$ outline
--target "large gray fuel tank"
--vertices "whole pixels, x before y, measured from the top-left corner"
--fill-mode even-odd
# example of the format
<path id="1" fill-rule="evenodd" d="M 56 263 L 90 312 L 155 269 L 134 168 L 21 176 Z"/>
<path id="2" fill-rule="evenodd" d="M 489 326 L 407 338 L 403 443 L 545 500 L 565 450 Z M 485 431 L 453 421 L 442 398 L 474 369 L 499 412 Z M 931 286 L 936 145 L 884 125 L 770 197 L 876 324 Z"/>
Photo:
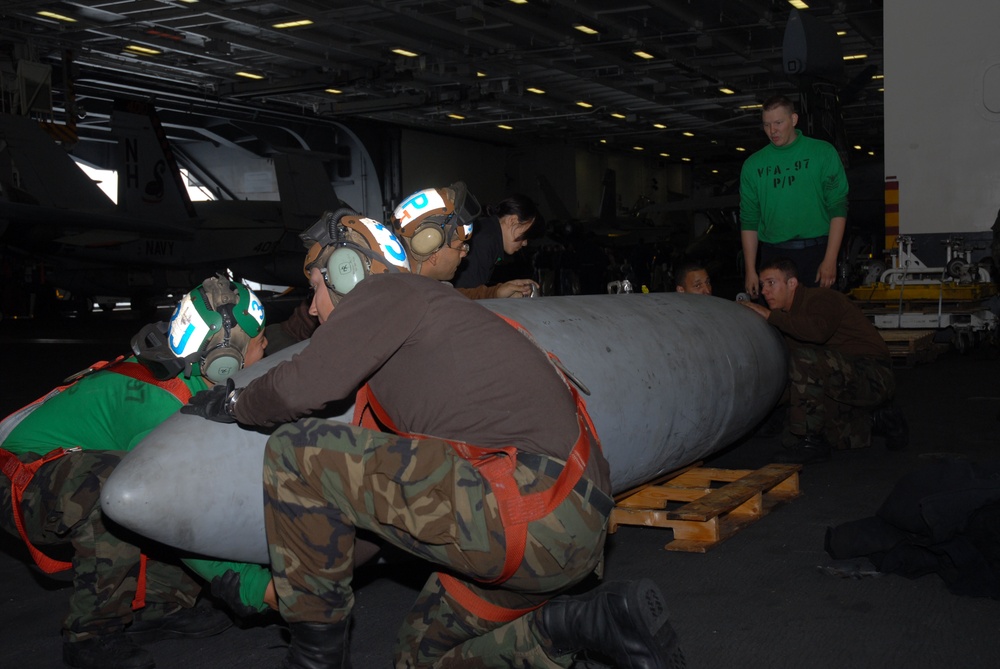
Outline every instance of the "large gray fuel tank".
<path id="1" fill-rule="evenodd" d="M 758 423 L 777 402 L 786 381 L 786 355 L 781 337 L 756 314 L 741 305 L 718 298 L 695 295 L 658 293 L 485 300 L 479 304 L 522 324 L 542 347 L 556 354 L 567 369 L 591 391 L 586 401 L 610 465 L 614 492 L 624 491 L 695 461 L 735 441 Z M 264 563 L 268 560 L 263 522 L 261 468 L 267 434 L 178 413 L 159 426 L 125 458 L 105 484 L 101 500 L 105 512 L 125 527 L 164 543 L 220 559 Z M 239 373 L 236 385 L 243 385 L 308 345 L 305 341 Z M 350 408 L 339 418 L 350 420 Z"/>

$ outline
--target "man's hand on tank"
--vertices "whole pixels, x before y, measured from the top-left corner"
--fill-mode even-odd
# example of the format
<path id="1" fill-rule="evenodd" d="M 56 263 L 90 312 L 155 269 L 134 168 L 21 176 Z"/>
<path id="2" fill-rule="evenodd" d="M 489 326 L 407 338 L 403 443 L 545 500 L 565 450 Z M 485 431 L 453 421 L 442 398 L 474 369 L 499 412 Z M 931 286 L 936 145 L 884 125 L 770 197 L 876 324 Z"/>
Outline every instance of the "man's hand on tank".
<path id="1" fill-rule="evenodd" d="M 226 384 L 217 384 L 209 389 L 201 391 L 193 396 L 188 403 L 181 408 L 181 413 L 198 416 L 221 423 L 230 423 L 235 422 L 234 408 L 240 389 L 236 389 L 232 379 L 227 379 Z"/>

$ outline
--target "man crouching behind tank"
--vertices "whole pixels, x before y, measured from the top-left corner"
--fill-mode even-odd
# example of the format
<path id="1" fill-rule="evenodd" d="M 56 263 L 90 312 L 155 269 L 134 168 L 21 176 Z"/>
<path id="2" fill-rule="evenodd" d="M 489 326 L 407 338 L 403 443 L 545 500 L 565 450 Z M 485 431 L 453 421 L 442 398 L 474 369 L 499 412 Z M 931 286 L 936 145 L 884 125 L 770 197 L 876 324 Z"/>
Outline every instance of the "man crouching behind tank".
<path id="1" fill-rule="evenodd" d="M 548 599 L 600 569 L 611 501 L 608 466 L 575 391 L 531 340 L 489 311 L 440 281 L 394 269 L 388 257 L 399 248 L 397 238 L 372 220 L 381 249 L 364 249 L 370 271 L 346 294 L 331 257 L 345 246 L 321 229 L 306 260 L 314 295 L 311 309 L 322 322 L 304 351 L 243 388 L 201 393 L 183 410 L 213 419 L 255 426 L 281 425 L 268 440 L 264 464 L 265 524 L 280 612 L 291 626 L 291 645 L 282 667 L 303 669 L 350 667 L 348 633 L 354 599 L 351 586 L 356 528 L 368 529 L 399 548 L 441 566 L 428 580 L 399 632 L 394 666 L 569 667 L 577 651 L 594 651 L 615 666 L 665 668 L 682 659 L 658 589 L 651 581 L 607 584 L 580 596 Z M 441 225 L 454 225 L 471 197 L 460 183 L 434 192 L 424 205 L 447 210 Z M 311 418 L 309 414 L 354 393 L 360 385 L 354 425 Z M 373 417 L 392 432 L 375 431 Z"/>
<path id="2" fill-rule="evenodd" d="M 134 356 L 94 365 L 66 380 L 66 384 L 0 422 L 0 487 L 0 527 L 24 539 L 36 564 L 48 574 L 67 570 L 74 580 L 67 615 L 63 623 L 63 660 L 68 666 L 86 669 L 154 669 L 155 658 L 142 644 L 163 639 L 200 638 L 222 632 L 233 623 L 227 615 L 206 605 L 195 606 L 201 587 L 177 562 L 177 555 L 124 531 L 104 515 L 99 500 L 102 486 L 117 464 L 145 435 L 176 412 L 192 394 L 224 382 L 233 372 L 261 360 L 266 343 L 263 308 L 257 296 L 244 285 L 213 276 L 182 297 L 170 321 L 147 325 L 132 340 Z M 230 570 L 263 600 L 269 574 L 257 565 L 190 560 L 185 564 L 210 581 Z M 72 557 L 68 563 L 53 558 L 61 553 Z"/>

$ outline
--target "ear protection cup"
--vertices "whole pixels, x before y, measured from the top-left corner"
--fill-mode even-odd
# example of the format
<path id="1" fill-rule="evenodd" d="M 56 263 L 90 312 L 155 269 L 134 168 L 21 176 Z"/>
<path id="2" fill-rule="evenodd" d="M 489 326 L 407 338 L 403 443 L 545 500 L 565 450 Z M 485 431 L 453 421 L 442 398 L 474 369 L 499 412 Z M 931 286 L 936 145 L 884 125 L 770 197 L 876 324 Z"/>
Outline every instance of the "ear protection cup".
<path id="1" fill-rule="evenodd" d="M 421 225 L 414 233 L 409 242 L 411 250 L 416 254 L 425 256 L 429 256 L 443 247 L 446 241 L 444 228 L 440 224 L 433 222 L 429 222 Z"/>
<path id="2" fill-rule="evenodd" d="M 234 347 L 222 346 L 207 353 L 201 367 L 203 376 L 214 383 L 222 383 L 243 367 L 243 355 Z"/>
<path id="3" fill-rule="evenodd" d="M 215 310 L 222 316 L 222 329 L 209 342 L 200 367 L 202 375 L 213 383 L 221 383 L 242 368 L 244 360 L 242 352 L 233 340 L 233 304 L 222 304 Z"/>
<path id="4" fill-rule="evenodd" d="M 327 277 L 328 283 L 339 295 L 345 295 L 369 274 L 368 262 L 357 250 L 348 245 L 337 248 L 333 251 L 327 263 Z"/>

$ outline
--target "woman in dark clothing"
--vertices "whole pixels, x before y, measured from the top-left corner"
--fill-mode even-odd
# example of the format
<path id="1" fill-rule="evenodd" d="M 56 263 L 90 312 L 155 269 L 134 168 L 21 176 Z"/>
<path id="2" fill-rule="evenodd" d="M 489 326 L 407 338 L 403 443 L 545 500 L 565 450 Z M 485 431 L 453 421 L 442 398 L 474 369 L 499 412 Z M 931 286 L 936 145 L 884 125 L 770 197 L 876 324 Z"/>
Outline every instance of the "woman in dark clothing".
<path id="1" fill-rule="evenodd" d="M 486 215 L 475 220 L 469 253 L 460 267 L 452 283 L 457 288 L 471 289 L 485 287 L 493 272 L 495 266 L 505 255 L 512 255 L 527 245 L 527 234 L 539 217 L 536 205 L 529 197 L 519 194 L 513 194 L 496 204 L 486 206 Z M 496 294 L 489 297 L 512 297 L 529 296 L 535 283 L 529 279 L 516 279 L 488 288 L 491 292 L 496 288 Z"/>

